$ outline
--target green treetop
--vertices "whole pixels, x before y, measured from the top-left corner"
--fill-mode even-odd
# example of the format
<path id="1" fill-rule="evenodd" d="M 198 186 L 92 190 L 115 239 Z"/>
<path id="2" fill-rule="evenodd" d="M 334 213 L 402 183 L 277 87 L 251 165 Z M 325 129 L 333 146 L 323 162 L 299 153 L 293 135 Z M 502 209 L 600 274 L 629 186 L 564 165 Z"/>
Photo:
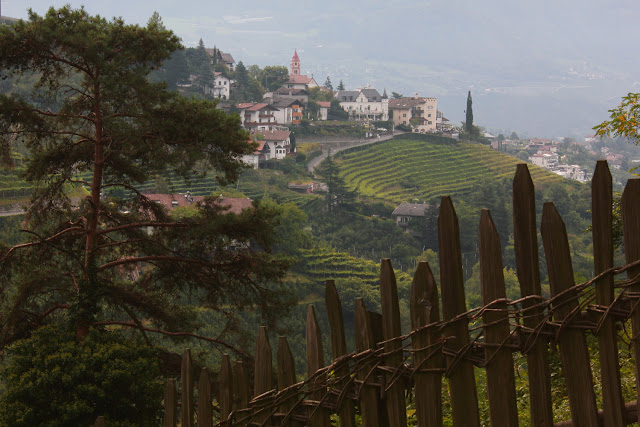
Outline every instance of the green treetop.
<path id="1" fill-rule="evenodd" d="M 211 102 L 182 98 L 175 92 L 168 91 L 164 83 L 152 83 L 147 76 L 182 46 L 176 35 L 156 24 L 145 27 L 127 25 L 118 17 L 111 21 L 66 7 L 49 10 L 44 17 L 30 11 L 28 20 L 0 28 L 0 69 L 10 76 L 35 75 L 37 82 L 28 98 L 16 94 L 0 95 L 0 147 L 6 161 L 17 137 L 28 146 L 25 177 L 35 185 L 24 225 L 31 237 L 27 243 L 10 248 L 0 246 L 0 348 L 55 319 L 68 320 L 80 338 L 86 336 L 91 326 L 114 324 L 157 332 L 190 332 L 196 327 L 184 303 L 187 293 L 199 304 L 234 315 L 240 307 L 265 308 L 280 307 L 280 295 L 269 283 L 282 277 L 288 262 L 270 254 L 278 210 L 257 205 L 239 215 L 227 214 L 215 199 L 207 199 L 198 209 L 198 216 L 175 218 L 138 191 L 141 185 L 160 175 L 191 176 L 196 168 L 212 172 L 220 183 L 234 182 L 244 167 L 240 157 L 255 150 L 237 116 L 226 115 Z M 69 188 L 86 188 L 86 198 L 71 200 Z"/>

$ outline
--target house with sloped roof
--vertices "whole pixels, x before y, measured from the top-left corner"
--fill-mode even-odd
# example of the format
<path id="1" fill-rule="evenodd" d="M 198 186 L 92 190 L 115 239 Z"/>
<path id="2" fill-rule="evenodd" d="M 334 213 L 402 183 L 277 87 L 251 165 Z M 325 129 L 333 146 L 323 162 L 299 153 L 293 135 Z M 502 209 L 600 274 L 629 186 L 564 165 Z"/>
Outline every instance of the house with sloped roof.
<path id="1" fill-rule="evenodd" d="M 402 228 L 404 232 L 408 230 L 409 224 L 411 220 L 416 218 L 425 217 L 427 209 L 431 206 L 429 204 L 401 203 L 392 213 L 392 217 L 398 226 Z"/>
<path id="2" fill-rule="evenodd" d="M 389 101 L 389 108 L 392 112 L 393 121 L 395 126 L 402 125 L 419 127 L 428 132 L 435 132 L 437 128 L 437 99 L 432 97 L 419 97 L 417 94 L 413 97 L 406 97 L 398 99 L 393 99 Z"/>
<path id="3" fill-rule="evenodd" d="M 374 88 L 367 86 L 365 88 L 349 91 L 345 90 L 337 92 L 335 96 L 344 110 L 348 112 L 350 116 L 350 120 L 359 121 L 385 121 L 389 119 L 389 100 L 385 90 L 382 95 Z"/>
<path id="4" fill-rule="evenodd" d="M 300 101 L 306 105 L 309 99 L 309 92 L 304 89 L 296 89 L 283 87 L 272 92 L 265 94 L 265 97 L 277 98 L 292 99 L 296 99 Z"/>
<path id="5" fill-rule="evenodd" d="M 327 120 L 328 116 L 328 112 L 331 107 L 331 102 L 327 101 L 318 101 L 317 103 L 319 107 L 318 117 L 318 120 Z"/>
<path id="6" fill-rule="evenodd" d="M 291 142 L 290 138 L 291 132 L 283 130 L 272 130 L 263 132 L 265 139 L 265 144 L 264 148 L 267 153 L 267 159 L 284 159 L 291 150 Z"/>
<path id="7" fill-rule="evenodd" d="M 297 99 L 285 98 L 265 98 L 263 101 L 278 109 L 274 113 L 276 123 L 280 125 L 284 125 L 299 124 L 303 114 L 304 106 L 303 102 Z"/>
<path id="8" fill-rule="evenodd" d="M 252 132 L 260 132 L 273 129 L 277 125 L 275 116 L 275 112 L 279 110 L 276 107 L 264 102 L 260 103 L 245 103 L 237 104 L 236 106 L 240 111 L 240 115 L 242 122 L 244 128 Z"/>
<path id="9" fill-rule="evenodd" d="M 214 48 L 206 48 L 205 50 L 211 58 L 211 63 L 222 63 L 228 67 L 232 70 L 234 69 L 235 61 L 232 55 L 229 53 L 222 52 L 220 49 Z"/>
<path id="10" fill-rule="evenodd" d="M 213 96 L 217 98 L 226 100 L 229 99 L 230 93 L 231 85 L 233 81 L 227 77 L 221 72 L 214 72 L 214 80 L 213 87 L 208 88 Z"/>

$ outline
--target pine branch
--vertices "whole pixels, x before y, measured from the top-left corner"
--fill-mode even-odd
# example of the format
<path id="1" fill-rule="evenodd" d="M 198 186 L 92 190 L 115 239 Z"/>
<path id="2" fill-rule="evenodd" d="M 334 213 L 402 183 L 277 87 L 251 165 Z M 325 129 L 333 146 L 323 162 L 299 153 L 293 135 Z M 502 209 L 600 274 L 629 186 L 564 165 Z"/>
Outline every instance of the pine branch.
<path id="1" fill-rule="evenodd" d="M 186 336 L 191 337 L 221 345 L 235 352 L 235 353 L 244 357 L 248 357 L 248 355 L 227 342 L 217 339 L 211 338 L 193 333 L 184 331 L 182 332 L 172 332 L 159 329 L 150 328 L 141 326 L 133 322 L 115 321 L 99 321 L 101 322 L 96 322 L 92 325 L 99 326 L 103 326 L 116 325 L 135 328 L 149 332 L 158 333 L 169 336 Z"/>

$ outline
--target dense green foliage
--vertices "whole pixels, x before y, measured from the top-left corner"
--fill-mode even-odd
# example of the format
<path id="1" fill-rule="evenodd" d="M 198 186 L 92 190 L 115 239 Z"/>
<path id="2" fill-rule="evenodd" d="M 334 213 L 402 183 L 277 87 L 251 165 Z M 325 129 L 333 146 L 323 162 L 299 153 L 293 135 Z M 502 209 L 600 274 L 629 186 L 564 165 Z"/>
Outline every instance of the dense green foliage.
<path id="1" fill-rule="evenodd" d="M 0 371 L 0 377 L 6 388 L 0 396 L 0 424 L 15 426 L 47 425 L 52 426 L 93 425 L 97 416 L 104 415 L 109 425 L 127 425 L 146 426 L 157 425 L 160 414 L 163 385 L 157 351 L 127 335 L 116 332 L 108 332 L 92 329 L 81 344 L 77 343 L 73 329 L 53 326 L 36 330 L 30 338 L 16 342 L 6 350 L 4 363 Z"/>
<path id="2" fill-rule="evenodd" d="M 162 207 L 140 194 L 138 189 L 160 176 L 186 177 L 196 170 L 208 170 L 220 184 L 234 182 L 244 167 L 240 157 L 254 150 L 237 116 L 226 115 L 211 101 L 184 98 L 166 89 L 165 84 L 149 81 L 149 72 L 158 69 L 171 54 L 181 48 L 178 38 L 153 19 L 147 27 L 126 24 L 120 19 L 108 20 L 88 15 L 86 10 L 52 9 L 43 17 L 31 12 L 28 20 L 0 28 L 0 69 L 17 80 L 24 75 L 36 76 L 30 91 L 14 91 L 0 97 L 0 139 L 6 155 L 19 137 L 28 151 L 24 164 L 24 176 L 34 187 L 24 226 L 30 233 L 28 242 L 17 249 L 2 245 L 0 274 L 3 281 L 0 321 L 2 347 L 61 316 L 76 326 L 80 339 L 95 322 L 113 322 L 137 329 L 154 327 L 161 331 L 193 330 L 197 325 L 184 299 L 196 297 L 198 303 L 214 310 L 251 306 L 266 313 L 282 306 L 283 294 L 277 285 L 289 263 L 288 258 L 270 253 L 280 209 L 257 204 L 240 215 L 226 214 L 214 198 L 201 205 L 195 216 L 171 217 Z M 72 201 L 70 189 L 86 187 L 89 196 Z M 200 45 L 201 65 L 208 65 L 208 58 Z M 38 269 L 33 270 L 33 261 L 38 259 Z"/>

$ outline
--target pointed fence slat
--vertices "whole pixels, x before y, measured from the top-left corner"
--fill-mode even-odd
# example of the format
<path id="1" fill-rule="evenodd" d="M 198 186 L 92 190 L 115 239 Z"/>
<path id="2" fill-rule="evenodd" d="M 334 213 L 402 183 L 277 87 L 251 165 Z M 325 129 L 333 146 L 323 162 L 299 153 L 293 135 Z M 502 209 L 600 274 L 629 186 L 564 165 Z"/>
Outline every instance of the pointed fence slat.
<path id="1" fill-rule="evenodd" d="M 190 349 L 186 349 L 183 354 L 182 358 L 181 371 L 181 426 L 186 427 L 191 427 L 194 425 L 193 396 L 193 381 L 192 362 Z"/>
<path id="2" fill-rule="evenodd" d="M 206 368 L 202 368 L 198 384 L 198 398 L 197 423 L 198 427 L 212 427 L 212 407 L 211 384 L 208 372 Z"/>
<path id="3" fill-rule="evenodd" d="M 592 228 L 595 276 L 613 267 L 613 222 L 612 207 L 613 203 L 612 184 L 612 178 L 606 160 L 601 160 L 597 162 L 592 182 Z M 603 321 L 598 334 L 604 417 L 604 427 L 614 427 L 624 425 L 624 402 L 621 388 L 619 362 L 616 338 L 617 334 L 614 321 L 611 317 L 607 317 Z M 614 289 L 613 276 L 607 275 L 596 281 L 596 303 L 605 306 L 612 305 L 614 298 Z"/>
<path id="4" fill-rule="evenodd" d="M 389 259 L 383 259 L 381 263 L 380 282 L 381 299 L 384 343 L 384 350 L 388 355 L 385 359 L 386 366 L 393 369 L 401 369 L 403 362 L 402 344 L 401 339 L 393 339 L 402 335 L 401 328 L 396 279 Z M 402 378 L 397 373 L 390 372 L 385 374 L 387 387 L 385 394 L 385 399 L 390 427 L 405 427 L 407 423 L 406 416 L 405 388 Z"/>
<path id="5" fill-rule="evenodd" d="M 220 421 L 225 422 L 228 420 L 229 416 L 233 410 L 233 398 L 234 394 L 233 373 L 230 358 L 226 353 L 222 355 L 221 363 L 219 393 Z"/>
<path id="6" fill-rule="evenodd" d="M 573 290 L 574 284 L 573 270 L 565 225 L 552 202 L 546 202 L 543 208 L 541 231 L 545 252 L 552 296 L 556 298 L 553 305 L 554 315 L 554 320 L 561 323 L 561 329 L 559 333 L 558 340 L 564 375 L 566 381 L 573 424 L 588 427 L 598 427 L 597 410 L 588 350 L 584 332 L 567 326 L 566 322 L 570 321 L 573 316 L 580 314 L 577 298 L 577 292 Z"/>
<path id="7" fill-rule="evenodd" d="M 314 376 L 318 370 L 324 367 L 324 359 L 321 333 L 313 305 L 309 305 L 308 310 L 306 328 L 306 342 L 307 374 L 308 378 Z M 309 425 L 313 427 L 327 427 L 330 425 L 329 412 L 318 404 L 310 410 L 311 416 Z M 314 391 L 309 395 L 313 400 L 319 402 L 325 398 L 327 391 L 324 387 L 326 375 L 317 375 L 311 386 Z"/>
<path id="8" fill-rule="evenodd" d="M 286 337 L 280 336 L 278 341 L 277 366 L 278 390 L 281 391 L 286 389 L 296 383 L 295 365 L 291 350 Z M 280 412 L 287 415 L 296 404 L 298 397 L 295 391 L 287 392 L 285 399 L 279 408 Z M 281 425 L 289 427 L 297 427 L 302 425 L 301 423 L 293 420 L 290 416 L 287 421 Z"/>
<path id="9" fill-rule="evenodd" d="M 373 367 L 373 363 L 364 363 L 357 371 L 357 378 L 359 382 L 359 403 L 363 426 L 377 427 L 383 425 L 379 413 L 380 404 L 378 391 L 375 385 L 375 377 L 370 373 Z M 362 299 L 357 297 L 355 304 L 354 314 L 356 351 L 359 353 L 374 349 L 376 343 L 374 339 L 373 327 L 371 322 L 370 313 L 366 308 Z"/>
<path id="10" fill-rule="evenodd" d="M 266 326 L 260 326 L 259 328 L 255 351 L 254 386 L 254 397 L 259 396 L 273 389 L 272 380 L 273 371 L 272 360 L 272 352 L 268 336 Z M 254 419 L 260 423 L 266 423 L 270 415 L 270 409 L 257 407 L 253 412 L 256 416 Z"/>
<path id="11" fill-rule="evenodd" d="M 246 409 L 250 400 L 250 394 L 249 376 L 244 362 L 240 361 L 236 361 L 233 366 L 233 380 L 234 386 L 233 390 L 234 394 L 234 403 L 237 409 Z"/>
<path id="12" fill-rule="evenodd" d="M 346 340 L 344 330 L 343 314 L 341 302 L 333 280 L 326 280 L 325 299 L 331 335 L 332 354 L 334 361 L 347 353 Z M 341 427 L 351 427 L 355 426 L 355 408 L 353 402 L 348 399 L 343 399 L 339 411 L 340 423 Z M 338 382 L 339 392 L 350 383 L 349 379 L 349 365 L 345 364 L 335 370 L 335 374 L 338 378 L 345 377 L 345 380 Z"/>
<path id="13" fill-rule="evenodd" d="M 486 371 L 490 411 L 491 426 L 518 426 L 518 413 L 516 401 L 514 368 L 511 350 L 503 346 L 510 337 L 510 329 L 507 308 L 500 240 L 489 211 L 482 208 L 479 229 L 479 241 L 480 275 L 482 292 L 482 302 L 484 306 L 491 305 L 482 315 L 484 327 L 485 344 L 489 344 L 485 349 L 485 356 L 487 360 Z"/>
<path id="14" fill-rule="evenodd" d="M 621 206 L 623 233 L 623 237 L 626 261 L 629 264 L 634 262 L 640 260 L 640 179 L 629 179 L 622 195 Z M 633 343 L 635 364 L 637 401 L 640 402 L 640 359 L 640 340 L 634 338 Z M 632 331 L 634 337 L 640 336 L 640 308 L 638 305 L 638 300 L 632 300 L 631 302 L 634 309 L 631 315 Z M 640 273 L 640 266 L 630 268 L 627 272 L 628 279 L 636 278 Z M 640 285 L 633 285 L 630 290 L 634 292 L 640 292 Z M 639 425 L 640 423 L 640 410 L 637 414 Z"/>
<path id="15" fill-rule="evenodd" d="M 169 379 L 165 385 L 164 396 L 164 427 L 175 427 L 177 423 L 177 393 L 174 379 Z"/>
<path id="16" fill-rule="evenodd" d="M 458 220 L 450 197 L 446 196 L 441 199 L 440 211 L 438 219 L 438 234 L 441 288 L 443 309 L 443 320 L 449 321 L 466 311 Z M 480 425 L 474 370 L 473 364 L 465 359 L 448 356 L 447 361 L 449 372 L 449 385 L 451 397 L 453 421 L 454 426 L 474 427 Z M 452 337 L 446 344 L 447 351 L 458 353 L 469 343 L 468 322 L 467 317 L 463 317 L 459 320 L 448 324 L 444 331 L 446 337 Z M 456 362 L 456 366 L 451 365 Z"/>
<path id="17" fill-rule="evenodd" d="M 513 213 L 514 235 L 514 249 L 516 257 L 517 275 L 520 286 L 522 298 L 541 295 L 541 289 L 539 268 L 535 197 L 534 186 L 528 168 L 526 164 L 518 164 L 513 182 Z M 531 332 L 521 335 L 526 349 L 530 399 L 530 413 L 531 425 L 535 427 L 551 427 L 553 423 L 550 374 L 548 359 L 548 344 L 531 333 L 543 319 L 542 314 L 542 309 L 535 307 L 539 300 L 529 299 L 522 303 L 522 325 Z"/>
<path id="18" fill-rule="evenodd" d="M 437 343 L 441 335 L 435 327 L 417 332 L 412 336 L 412 346 L 414 350 L 414 364 L 416 371 L 414 378 L 415 390 L 416 416 L 420 426 L 443 426 L 441 397 L 442 383 L 442 375 L 440 371 L 443 366 L 441 351 Z M 438 293 L 434 276 L 427 262 L 419 262 L 412 282 L 410 304 L 412 331 L 440 321 Z"/>

